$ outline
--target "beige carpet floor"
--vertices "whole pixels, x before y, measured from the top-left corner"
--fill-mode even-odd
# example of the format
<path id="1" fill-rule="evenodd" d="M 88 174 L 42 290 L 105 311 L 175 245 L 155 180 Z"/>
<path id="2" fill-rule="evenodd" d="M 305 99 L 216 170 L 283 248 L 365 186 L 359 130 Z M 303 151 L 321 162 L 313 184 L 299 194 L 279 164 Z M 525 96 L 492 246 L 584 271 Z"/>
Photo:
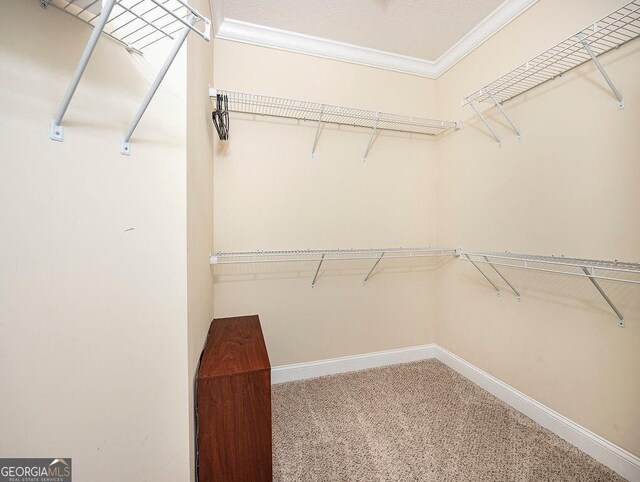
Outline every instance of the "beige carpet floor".
<path id="1" fill-rule="evenodd" d="M 282 482 L 331 481 L 539 481 L 600 481 L 623 480 L 613 472 L 438 361 L 430 360 L 420 362 L 275 385 L 272 392 L 274 459 L 274 480 Z"/>

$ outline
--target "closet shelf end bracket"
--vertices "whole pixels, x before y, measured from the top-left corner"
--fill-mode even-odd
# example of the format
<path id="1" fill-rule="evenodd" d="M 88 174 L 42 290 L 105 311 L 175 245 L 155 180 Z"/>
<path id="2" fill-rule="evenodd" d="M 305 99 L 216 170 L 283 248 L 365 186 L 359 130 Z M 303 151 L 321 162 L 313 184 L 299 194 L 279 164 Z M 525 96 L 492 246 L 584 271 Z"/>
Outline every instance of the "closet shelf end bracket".
<path id="1" fill-rule="evenodd" d="M 191 30 L 193 30 L 195 24 L 199 19 L 193 12 L 184 23 L 182 30 L 176 35 L 173 46 L 150 88 L 123 138 L 121 146 L 121 154 L 129 156 L 131 152 L 130 143 L 131 138 L 141 119 L 158 89 Z"/>
<path id="2" fill-rule="evenodd" d="M 50 122 L 50 139 L 61 142 L 64 140 L 64 129 L 62 125 L 62 121 L 73 97 L 84 72 L 97 44 L 98 40 L 103 32 L 115 3 L 115 0 L 106 0 L 103 5 L 101 12 L 84 49 L 66 91 L 53 120 Z M 46 7 L 49 2 L 44 0 L 44 5 L 41 1 L 41 6 Z"/>
<path id="3" fill-rule="evenodd" d="M 625 108 L 624 100 L 620 92 L 609 76 L 604 67 L 599 60 L 592 50 L 587 41 L 582 33 L 579 33 L 577 36 L 579 40 L 582 44 L 584 48 L 587 52 L 605 80 L 610 88 L 617 99 L 618 103 L 618 110 L 621 110 Z M 597 22 L 594 26 L 595 31 L 597 27 Z"/>
<path id="4" fill-rule="evenodd" d="M 364 279 L 363 282 L 363 286 L 365 286 L 368 280 L 369 280 L 373 273 L 376 268 L 384 256 L 386 252 L 382 252 L 367 275 Z"/>
<path id="5" fill-rule="evenodd" d="M 612 301 L 607 295 L 603 289 L 594 277 L 595 275 L 595 268 L 588 268 L 583 266 L 582 269 L 585 274 L 594 286 L 616 314 L 618 318 L 618 326 L 623 329 L 625 326 L 624 316 L 618 309 Z"/>

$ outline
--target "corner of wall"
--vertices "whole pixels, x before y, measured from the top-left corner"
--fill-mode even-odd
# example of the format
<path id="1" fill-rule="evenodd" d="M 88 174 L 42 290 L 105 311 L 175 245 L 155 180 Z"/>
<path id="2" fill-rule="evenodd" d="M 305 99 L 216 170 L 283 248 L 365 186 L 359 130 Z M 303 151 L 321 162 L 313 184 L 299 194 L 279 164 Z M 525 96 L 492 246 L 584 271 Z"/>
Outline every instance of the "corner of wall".
<path id="1" fill-rule="evenodd" d="M 189 421 L 190 477 L 193 482 L 196 478 L 196 445 L 194 384 L 200 356 L 210 323 L 213 318 L 213 278 L 208 259 L 210 251 L 213 247 L 213 184 L 214 134 L 210 116 L 211 111 L 207 88 L 213 83 L 213 38 L 208 42 L 192 34 L 187 42 L 187 302 Z M 192 0 L 190 3 L 201 12 L 210 17 L 209 0 Z"/>

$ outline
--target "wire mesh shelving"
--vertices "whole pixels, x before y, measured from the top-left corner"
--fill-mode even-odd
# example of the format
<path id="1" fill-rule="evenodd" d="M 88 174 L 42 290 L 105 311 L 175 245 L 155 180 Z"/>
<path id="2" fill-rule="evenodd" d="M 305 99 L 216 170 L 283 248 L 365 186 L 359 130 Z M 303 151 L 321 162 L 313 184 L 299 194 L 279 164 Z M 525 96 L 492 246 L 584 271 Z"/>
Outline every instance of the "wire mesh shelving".
<path id="1" fill-rule="evenodd" d="M 312 155 L 314 154 L 318 143 L 321 127 L 325 123 L 346 126 L 367 128 L 372 130 L 370 140 L 366 150 L 364 158 L 366 159 L 377 131 L 382 130 L 436 136 L 448 130 L 460 128 L 460 122 L 433 119 L 425 117 L 374 111 L 299 100 L 210 88 L 209 95 L 213 101 L 218 95 L 223 96 L 228 102 L 228 110 L 232 112 L 285 118 L 316 123 L 316 134 L 312 150 Z"/>
<path id="2" fill-rule="evenodd" d="M 473 252 L 459 251 L 459 256 L 462 260 L 471 262 L 475 267 L 499 294 L 500 290 L 487 274 L 477 265 L 482 264 L 488 264 L 492 269 L 509 287 L 520 300 L 521 294 L 496 267 L 521 269 L 589 279 L 594 286 L 616 314 L 619 320 L 619 326 L 624 327 L 624 317 L 620 311 L 606 293 L 598 281 L 612 281 L 640 285 L 640 264 L 620 261 L 610 261 L 574 258 L 559 256 L 546 256 L 506 253 L 484 252 Z"/>
<path id="3" fill-rule="evenodd" d="M 131 50 L 141 54 L 144 49 L 164 39 L 174 40 L 176 34 L 188 25 L 190 29 L 209 41 L 211 25 L 209 19 L 202 15 L 182 0 L 116 0 L 110 15 L 106 22 L 102 33 Z M 102 0 L 41 0 L 41 5 L 45 7 L 50 6 L 58 9 L 95 28 L 102 9 Z M 195 15 L 202 24 L 201 28 L 188 24 L 189 15 Z"/>
<path id="4" fill-rule="evenodd" d="M 192 30 L 206 41 L 210 40 L 211 21 L 192 7 L 184 0 L 39 0 L 43 7 L 54 7 L 93 27 L 92 31 L 61 102 L 55 115 L 50 124 L 49 135 L 52 140 L 62 142 L 64 138 L 64 128 L 62 122 L 82 76 L 92 55 L 99 38 L 103 34 L 125 46 L 128 51 L 140 53 L 144 49 L 164 39 L 172 40 L 173 44 L 155 79 L 122 139 L 121 154 L 130 155 L 130 140 L 143 115 L 188 35 Z"/>
<path id="5" fill-rule="evenodd" d="M 441 248 L 421 247 L 423 248 L 375 248 L 353 249 L 336 249 L 320 250 L 316 249 L 300 250 L 228 252 L 218 252 L 210 255 L 209 261 L 211 265 L 231 264 L 290 262 L 318 262 L 311 288 L 315 287 L 322 263 L 326 261 L 351 260 L 374 260 L 374 264 L 364 279 L 363 284 L 367 282 L 382 259 L 415 258 L 446 256 L 455 256 L 457 250 Z"/>
<path id="6" fill-rule="evenodd" d="M 469 105 L 476 113 L 497 141 L 501 142 L 500 138 L 477 109 L 473 103 L 487 102 L 496 105 L 519 137 L 520 133 L 502 107 L 503 103 L 561 75 L 570 70 L 591 60 L 595 63 L 617 100 L 619 109 L 624 108 L 624 101 L 621 93 L 615 85 L 598 59 L 603 54 L 635 39 L 640 35 L 640 0 L 634 0 L 550 48 L 544 52 L 464 98 L 463 106 Z"/>

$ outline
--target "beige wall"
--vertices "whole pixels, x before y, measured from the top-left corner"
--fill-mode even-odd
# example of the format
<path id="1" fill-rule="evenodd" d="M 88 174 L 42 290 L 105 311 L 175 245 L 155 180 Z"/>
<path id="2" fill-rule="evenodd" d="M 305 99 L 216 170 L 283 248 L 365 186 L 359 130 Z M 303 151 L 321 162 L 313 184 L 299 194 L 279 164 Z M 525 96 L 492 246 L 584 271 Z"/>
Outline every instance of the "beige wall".
<path id="1" fill-rule="evenodd" d="M 619 330 L 613 313 L 586 280 L 515 271 L 506 273 L 524 295 L 520 304 L 506 291 L 498 298 L 469 264 L 454 260 L 437 269 L 437 261 L 385 261 L 365 288 L 361 282 L 372 263 L 324 264 L 316 289 L 309 288 L 316 264 L 218 266 L 212 271 L 205 260 L 210 250 L 433 246 L 640 260 L 639 193 L 640 47 L 635 43 L 603 57 L 603 62 L 624 95 L 628 107 L 620 112 L 595 68 L 588 64 L 506 105 L 525 135 L 520 144 L 492 109 L 486 112 L 505 138 L 501 149 L 460 103 L 461 97 L 620 5 L 621 1 L 541 1 L 436 81 L 318 58 L 224 41 L 207 44 L 192 36 L 135 133 L 131 158 L 119 155 L 119 140 L 153 77 L 155 68 L 109 41 L 101 40 L 67 116 L 65 143 L 48 140 L 48 126 L 89 32 L 83 25 L 53 9 L 41 10 L 36 1 L 6 0 L 0 4 L 0 138 L 4 171 L 0 188 L 1 249 L 0 290 L 0 456 L 72 456 L 78 479 L 175 481 L 185 479 L 193 453 L 192 381 L 210 318 L 255 313 L 261 316 L 272 363 L 278 365 L 436 342 L 579 423 L 636 454 L 640 454 L 640 354 L 639 288 L 610 283 L 606 287 L 626 317 L 627 327 Z M 370 132 L 325 126 L 313 161 L 310 157 L 316 127 L 291 121 L 233 116 L 230 143 L 220 143 L 211 126 L 206 88 L 211 80 L 216 87 L 373 109 L 465 120 L 465 128 L 438 141 L 389 133 L 380 134 L 366 163 L 361 162 Z M 30 18 L 29 31 L 15 18 Z M 206 0 L 194 5 L 207 13 Z"/>
<path id="2" fill-rule="evenodd" d="M 213 243 L 213 139 L 215 130 L 212 124 L 210 115 L 211 111 L 208 95 L 208 86 L 213 83 L 213 42 L 205 42 L 197 35 L 189 35 L 187 43 L 187 223 L 188 348 L 189 376 L 190 438 L 191 480 L 195 480 L 195 475 L 194 382 L 199 358 L 213 314 L 213 279 L 208 259 Z M 191 0 L 190 5 L 211 18 L 208 0 Z"/>
<path id="3" fill-rule="evenodd" d="M 362 159 L 370 136 L 370 131 L 326 126 L 321 135 L 315 161 L 310 158 L 316 126 L 272 118 L 248 119 L 233 115 L 228 145 L 217 142 L 214 183 L 215 251 L 286 249 L 421 246 L 435 243 L 435 141 L 385 133 L 377 139 L 365 164 Z M 372 263 L 324 263 L 316 288 L 309 288 L 317 264 L 217 266 L 215 270 L 215 317 L 259 313 L 273 366 L 433 342 L 434 278 L 433 263 L 384 261 L 380 270 L 364 288 L 361 283 Z M 219 88 L 406 113 L 427 113 L 435 108 L 434 81 L 376 69 L 221 40 L 215 40 L 215 85 Z"/>
<path id="4" fill-rule="evenodd" d="M 48 127 L 89 34 L 87 26 L 52 8 L 42 10 L 37 1 L 3 0 L 0 4 L 0 144 L 2 168 L 0 179 L 0 253 L 0 457 L 73 457 L 74 480 L 178 481 L 186 479 L 189 469 L 187 362 L 186 224 L 185 79 L 184 55 L 177 60 L 134 134 L 131 158 L 120 155 L 120 140 L 157 70 L 108 39 L 101 39 L 65 118 L 66 138 L 62 144 L 48 139 Z"/>
<path id="5" fill-rule="evenodd" d="M 368 138 L 367 131 L 327 128 L 321 135 L 316 161 L 308 158 L 316 126 L 265 118 L 250 119 L 233 116 L 229 146 L 218 144 L 215 168 L 215 247 L 216 251 L 321 247 L 385 246 L 429 244 L 474 249 L 634 260 L 640 259 L 640 230 L 634 220 L 640 207 L 637 124 L 640 119 L 638 81 L 640 48 L 636 42 L 602 58 L 624 95 L 628 106 L 621 112 L 594 66 L 588 64 L 506 105 L 525 135 L 521 143 L 492 109 L 486 112 L 504 139 L 501 149 L 460 103 L 462 97 L 624 3 L 619 1 L 541 1 L 436 81 L 296 54 L 216 40 L 216 87 L 404 113 L 428 113 L 466 121 L 461 131 L 435 142 L 390 135 L 379 138 L 366 165 L 360 159 Z M 215 315 L 224 316 L 257 312 L 261 315 L 273 365 L 277 365 L 425 343 L 434 341 L 581 424 L 633 452 L 640 453 L 640 417 L 635 409 L 640 402 L 639 295 L 636 286 L 604 284 L 627 318 L 627 329 L 618 329 L 614 314 L 587 280 L 515 271 L 507 273 L 524 294 L 521 304 L 504 289 L 499 299 L 471 265 L 455 260 L 436 273 L 414 265 L 414 271 L 386 270 L 364 289 L 359 282 L 369 266 L 342 264 L 324 268 L 316 289 L 308 288 L 316 264 L 221 266 L 215 268 Z"/>
<path id="6" fill-rule="evenodd" d="M 604 56 L 601 60 L 625 97 L 626 109 L 617 111 L 616 102 L 593 63 L 589 63 L 504 105 L 524 135 L 520 143 L 494 108 L 485 112 L 504 139 L 500 149 L 469 108 L 460 108 L 461 98 L 626 2 L 573 0 L 564 2 L 541 1 L 436 81 L 444 117 L 464 118 L 464 129 L 438 143 L 438 243 L 472 249 L 640 261 L 640 226 L 637 219 L 640 206 L 640 139 L 637 133 L 640 117 L 640 46 L 638 40 Z M 500 299 L 470 263 L 456 262 L 439 271 L 438 287 L 437 343 L 591 430 L 634 453 L 640 453 L 640 287 L 604 282 L 605 288 L 626 317 L 626 329 L 617 328 L 617 318 L 588 280 L 513 270 L 504 273 L 523 294 L 519 304 L 505 285 Z"/>

